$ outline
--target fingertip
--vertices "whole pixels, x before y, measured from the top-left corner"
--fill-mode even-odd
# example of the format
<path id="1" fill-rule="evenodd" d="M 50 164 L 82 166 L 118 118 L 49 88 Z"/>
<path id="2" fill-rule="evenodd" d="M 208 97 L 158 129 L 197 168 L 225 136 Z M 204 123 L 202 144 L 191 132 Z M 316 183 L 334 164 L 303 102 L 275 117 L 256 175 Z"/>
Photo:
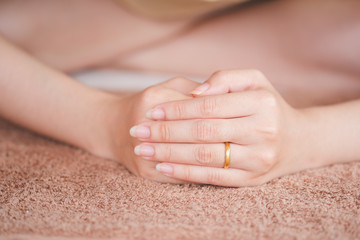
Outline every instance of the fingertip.
<path id="1" fill-rule="evenodd" d="M 151 132 L 149 127 L 145 126 L 136 125 L 131 128 L 129 132 L 132 137 L 141 138 L 145 139 L 150 138 Z"/>
<path id="2" fill-rule="evenodd" d="M 196 96 L 198 96 L 202 94 L 207 90 L 210 88 L 210 84 L 209 84 L 205 82 L 205 83 L 199 86 L 189 93 Z"/>
<path id="3" fill-rule="evenodd" d="M 155 150 L 153 146 L 145 144 L 140 144 L 142 145 L 138 145 L 134 148 L 134 152 L 137 156 L 141 156 L 146 159 L 147 158 L 154 156 L 155 152 Z"/>
<path id="4" fill-rule="evenodd" d="M 174 171 L 173 167 L 169 164 L 164 163 L 160 163 L 158 164 L 157 164 L 155 168 L 156 168 L 157 171 L 164 175 L 168 176 L 172 176 L 172 175 Z"/>
<path id="5" fill-rule="evenodd" d="M 130 128 L 129 132 L 132 137 L 136 137 L 135 131 L 136 131 L 137 126 L 134 126 Z"/>
<path id="6" fill-rule="evenodd" d="M 140 145 L 139 145 L 135 147 L 134 150 L 135 155 L 140 156 L 141 155 L 140 150 Z"/>
<path id="7" fill-rule="evenodd" d="M 147 111 L 146 114 L 146 118 L 151 119 L 152 119 L 152 111 L 154 110 L 151 109 Z"/>
<path id="8" fill-rule="evenodd" d="M 150 109 L 150 110 L 146 112 L 146 116 L 148 119 L 159 120 L 164 120 L 165 118 L 165 112 L 164 110 L 159 108 L 154 108 L 156 109 Z"/>

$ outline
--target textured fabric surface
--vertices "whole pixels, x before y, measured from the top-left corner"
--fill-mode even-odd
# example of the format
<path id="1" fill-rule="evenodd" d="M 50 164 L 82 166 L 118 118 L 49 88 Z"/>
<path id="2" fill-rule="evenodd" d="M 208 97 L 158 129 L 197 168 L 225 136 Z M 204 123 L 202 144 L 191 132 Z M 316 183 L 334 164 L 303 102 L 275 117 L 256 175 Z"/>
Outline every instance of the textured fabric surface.
<path id="1" fill-rule="evenodd" d="M 102 239 L 106 238 L 119 239 L 360 239 L 360 163 L 341 164 L 319 169 L 314 169 L 283 177 L 261 186 L 249 188 L 226 188 L 203 185 L 180 185 L 162 184 L 139 178 L 132 175 L 118 163 L 95 157 L 81 150 L 42 137 L 0 120 L 0 239 Z"/>

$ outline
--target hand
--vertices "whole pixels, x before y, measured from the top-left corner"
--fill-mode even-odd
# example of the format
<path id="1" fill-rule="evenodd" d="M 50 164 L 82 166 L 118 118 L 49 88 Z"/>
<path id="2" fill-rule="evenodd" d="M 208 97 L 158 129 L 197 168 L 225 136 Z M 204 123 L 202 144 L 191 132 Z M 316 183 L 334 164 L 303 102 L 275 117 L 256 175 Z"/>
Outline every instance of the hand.
<path id="1" fill-rule="evenodd" d="M 305 130 L 307 118 L 302 111 L 294 109 L 284 101 L 261 72 L 254 70 L 232 70 L 217 72 L 204 84 L 192 92 L 197 98 L 159 104 L 148 112 L 146 116 L 158 121 L 149 121 L 138 125 L 137 129 L 145 129 L 149 134 L 133 133 L 143 143 L 136 147 L 135 152 L 149 162 L 154 163 L 160 162 L 156 168 L 165 175 L 177 179 L 192 182 L 228 186 L 249 186 L 262 184 L 274 178 L 304 169 L 310 166 L 304 159 L 308 160 Z M 230 142 L 231 149 L 229 169 L 224 169 L 225 147 L 223 142 Z"/>
<path id="2" fill-rule="evenodd" d="M 156 171 L 155 167 L 156 163 L 144 160 L 140 157 L 135 155 L 133 149 L 140 142 L 130 136 L 129 131 L 130 127 L 140 123 L 146 121 L 145 114 L 147 110 L 153 107 L 157 104 L 171 101 L 188 99 L 192 98 L 189 94 L 185 95 L 185 93 L 189 93 L 193 88 L 200 84 L 181 78 L 176 78 L 166 82 L 149 88 L 135 95 L 120 100 L 111 108 L 116 110 L 111 112 L 116 112 L 116 116 L 108 119 L 116 119 L 114 120 L 108 120 L 112 123 L 106 125 L 111 126 L 109 130 L 111 136 L 110 139 L 111 139 L 110 150 L 101 153 L 97 153 L 97 155 L 104 156 L 121 162 L 128 170 L 137 175 L 146 178 L 162 182 L 180 183 L 181 181 L 167 177 Z"/>

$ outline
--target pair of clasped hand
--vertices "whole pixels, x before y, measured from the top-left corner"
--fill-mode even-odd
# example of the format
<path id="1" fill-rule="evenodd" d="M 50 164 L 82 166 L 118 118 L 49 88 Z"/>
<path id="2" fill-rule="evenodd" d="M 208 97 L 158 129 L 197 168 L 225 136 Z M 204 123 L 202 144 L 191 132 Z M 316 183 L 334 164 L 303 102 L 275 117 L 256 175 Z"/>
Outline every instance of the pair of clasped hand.
<path id="1" fill-rule="evenodd" d="M 228 70 L 216 72 L 202 85 L 183 78 L 176 78 L 159 85 L 147 89 L 138 96 L 137 106 L 143 108 L 132 116 L 130 134 L 132 138 L 133 162 L 125 164 L 131 171 L 140 176 L 162 182 L 183 183 L 197 183 L 236 187 L 260 185 L 280 176 L 304 169 L 306 165 L 301 160 L 301 153 L 305 150 L 300 147 L 303 140 L 304 113 L 288 105 L 261 72 L 256 70 Z M 226 163 L 226 142 L 230 143 L 228 151 L 229 155 Z"/>

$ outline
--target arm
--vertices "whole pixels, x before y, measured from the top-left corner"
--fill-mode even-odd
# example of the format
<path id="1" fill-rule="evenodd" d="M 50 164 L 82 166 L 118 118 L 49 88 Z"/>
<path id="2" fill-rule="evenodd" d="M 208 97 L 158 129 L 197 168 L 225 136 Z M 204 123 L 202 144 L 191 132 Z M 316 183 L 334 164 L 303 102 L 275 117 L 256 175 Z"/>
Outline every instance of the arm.
<path id="1" fill-rule="evenodd" d="M 133 135 L 145 143 L 140 144 L 138 153 L 155 162 L 163 162 L 157 165 L 157 169 L 167 176 L 187 181 L 228 186 L 246 186 L 262 184 L 274 178 L 306 169 L 324 166 L 336 163 L 355 161 L 360 159 L 360 149 L 358 145 L 358 140 L 360 136 L 360 100 L 331 106 L 316 107 L 305 109 L 295 109 L 288 105 L 259 71 L 249 71 L 233 70 L 217 72 L 208 81 L 193 92 L 195 99 L 171 102 L 158 105 L 147 114 L 150 118 L 158 121 L 144 123 L 151 133 L 148 137 Z M 223 142 L 230 142 L 231 149 L 230 158 L 230 169 L 224 169 L 225 148 Z M 154 148 L 152 156 L 142 154 L 141 148 Z"/>
<path id="2" fill-rule="evenodd" d="M 106 106 L 112 105 L 116 102 L 117 98 L 110 94 L 91 89 L 75 81 L 68 76 L 52 69 L 32 58 L 3 39 L 0 38 L 0 50 L 1 54 L 0 63 L 0 116 L 39 133 L 71 144 L 93 152 L 103 151 L 97 148 L 96 143 L 102 141 L 108 144 L 108 136 L 109 134 L 104 126 L 110 120 L 106 115 Z"/>
<path id="3" fill-rule="evenodd" d="M 308 118 L 308 134 L 309 141 L 311 144 L 310 149 L 314 152 L 313 157 L 313 161 L 316 166 L 323 166 L 331 164 L 355 161 L 360 160 L 360 149 L 359 145 L 360 133 L 360 100 L 353 100 L 355 101 L 346 102 L 334 105 L 308 108 L 303 110 Z"/>
<path id="4" fill-rule="evenodd" d="M 140 93 L 124 98 L 108 93 L 89 88 L 75 81 L 68 76 L 52 69 L 26 54 L 0 37 L 0 117 L 4 118 L 39 133 L 84 149 L 98 156 L 118 161 L 132 172 L 143 177 L 163 182 L 181 182 L 160 174 L 154 169 L 156 164 L 145 161 L 134 154 L 133 149 L 139 142 L 131 138 L 129 134 L 130 126 L 145 120 L 145 111 L 157 104 L 173 100 L 189 99 L 191 97 L 174 90 L 174 88 L 183 92 L 188 92 L 199 84 L 183 79 L 176 79 L 170 80 L 158 86 L 154 86 Z"/>

